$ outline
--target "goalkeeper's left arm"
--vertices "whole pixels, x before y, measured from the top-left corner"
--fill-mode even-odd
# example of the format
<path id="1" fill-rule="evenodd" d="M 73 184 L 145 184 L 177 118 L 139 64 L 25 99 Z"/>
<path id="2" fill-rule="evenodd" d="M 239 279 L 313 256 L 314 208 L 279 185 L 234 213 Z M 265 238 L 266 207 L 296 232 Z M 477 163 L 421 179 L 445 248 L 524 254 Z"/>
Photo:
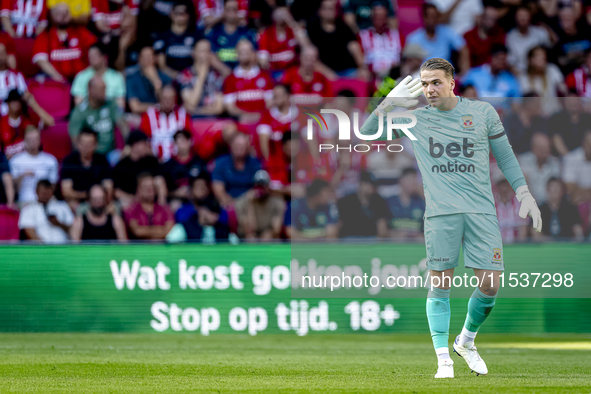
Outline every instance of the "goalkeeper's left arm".
<path id="1" fill-rule="evenodd" d="M 498 166 L 515 191 L 519 202 L 521 203 L 519 214 L 522 219 L 530 215 L 533 221 L 533 226 L 538 233 L 541 232 L 542 226 L 541 214 L 535 200 L 529 191 L 525 178 L 506 135 L 504 131 L 495 135 L 489 137 L 490 144 L 492 153 L 496 160 Z"/>

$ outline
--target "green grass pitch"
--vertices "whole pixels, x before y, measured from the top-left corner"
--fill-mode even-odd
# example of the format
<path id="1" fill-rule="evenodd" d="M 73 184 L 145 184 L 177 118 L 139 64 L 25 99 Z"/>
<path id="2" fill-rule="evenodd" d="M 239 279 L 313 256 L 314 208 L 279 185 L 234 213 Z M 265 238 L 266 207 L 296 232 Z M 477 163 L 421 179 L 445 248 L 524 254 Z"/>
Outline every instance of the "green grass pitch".
<path id="1" fill-rule="evenodd" d="M 393 393 L 591 393 L 591 335 L 560 335 L 526 336 L 480 334 L 477 340 L 479 350 L 489 367 L 489 375 L 476 377 L 462 360 L 454 354 L 456 379 L 435 380 L 436 358 L 428 335 L 375 335 L 369 334 L 347 335 L 313 335 L 306 337 L 283 335 L 262 335 L 255 337 L 236 335 L 214 335 L 207 337 L 179 334 L 0 334 L 0 393 L 177 393 L 200 392 L 226 393 L 235 392 L 262 393 L 352 392 Z"/>

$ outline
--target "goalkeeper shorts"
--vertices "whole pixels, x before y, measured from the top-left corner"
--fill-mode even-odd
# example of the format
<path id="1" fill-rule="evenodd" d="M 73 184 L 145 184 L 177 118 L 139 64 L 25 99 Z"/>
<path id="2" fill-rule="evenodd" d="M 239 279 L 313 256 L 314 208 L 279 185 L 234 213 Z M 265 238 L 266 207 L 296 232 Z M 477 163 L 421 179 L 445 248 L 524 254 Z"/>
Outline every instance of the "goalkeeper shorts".
<path id="1" fill-rule="evenodd" d="M 427 255 L 427 265 L 430 270 L 440 271 L 457 267 L 459 258 L 460 247 L 463 247 L 464 261 L 465 268 L 472 268 L 499 271 L 504 271 L 502 243 L 498 222 L 496 215 L 472 213 L 461 213 L 435 216 L 425 218 L 424 230 Z"/>

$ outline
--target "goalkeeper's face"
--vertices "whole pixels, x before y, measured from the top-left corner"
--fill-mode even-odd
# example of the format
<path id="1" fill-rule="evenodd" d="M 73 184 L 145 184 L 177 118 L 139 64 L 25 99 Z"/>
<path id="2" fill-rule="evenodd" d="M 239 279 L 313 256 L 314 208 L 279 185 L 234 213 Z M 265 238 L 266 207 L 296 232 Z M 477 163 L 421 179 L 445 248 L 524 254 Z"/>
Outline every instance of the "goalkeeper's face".
<path id="1" fill-rule="evenodd" d="M 423 92 L 429 103 L 433 107 L 437 108 L 445 104 L 449 98 L 456 96 L 453 92 L 455 85 L 455 80 L 446 74 L 444 70 L 425 70 L 421 72 L 420 76 Z"/>

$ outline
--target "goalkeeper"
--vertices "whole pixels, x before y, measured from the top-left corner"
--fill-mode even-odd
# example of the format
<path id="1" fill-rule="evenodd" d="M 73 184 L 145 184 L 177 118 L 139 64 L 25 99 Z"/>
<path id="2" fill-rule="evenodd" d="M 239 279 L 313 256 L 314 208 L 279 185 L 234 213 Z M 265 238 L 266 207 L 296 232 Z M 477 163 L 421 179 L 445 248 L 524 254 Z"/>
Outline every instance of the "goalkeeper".
<path id="1" fill-rule="evenodd" d="M 447 60 L 432 57 L 420 67 L 420 80 L 413 80 L 409 75 L 396 86 L 372 113 L 360 130 L 362 134 L 373 136 L 383 126 L 381 139 L 385 139 L 387 113 L 396 107 L 408 108 L 416 105 L 419 94 L 424 93 L 430 105 L 411 111 L 417 121 L 416 126 L 407 129 L 423 179 L 426 202 L 424 231 L 430 280 L 426 311 L 433 342 L 438 359 L 438 368 L 435 378 L 453 378 L 454 374 L 448 346 L 450 315 L 449 295 L 454 268 L 458 265 L 460 247 L 463 247 L 465 266 L 473 269 L 480 282 L 469 300 L 467 315 L 462 330 L 453 343 L 453 350 L 466 361 L 472 371 L 483 375 L 488 373 L 487 366 L 478 353 L 474 343 L 477 332 L 493 308 L 498 290 L 500 273 L 504 270 L 502 244 L 490 182 L 489 154 L 491 150 L 501 170 L 515 191 L 521 204 L 519 215 L 523 218 L 531 216 L 535 230 L 540 233 L 542 226 L 540 212 L 530 192 L 497 113 L 489 103 L 469 100 L 454 95 L 454 68 Z M 405 133 L 394 129 L 394 138 L 402 137 Z M 381 114 L 385 125 L 378 125 Z"/>

